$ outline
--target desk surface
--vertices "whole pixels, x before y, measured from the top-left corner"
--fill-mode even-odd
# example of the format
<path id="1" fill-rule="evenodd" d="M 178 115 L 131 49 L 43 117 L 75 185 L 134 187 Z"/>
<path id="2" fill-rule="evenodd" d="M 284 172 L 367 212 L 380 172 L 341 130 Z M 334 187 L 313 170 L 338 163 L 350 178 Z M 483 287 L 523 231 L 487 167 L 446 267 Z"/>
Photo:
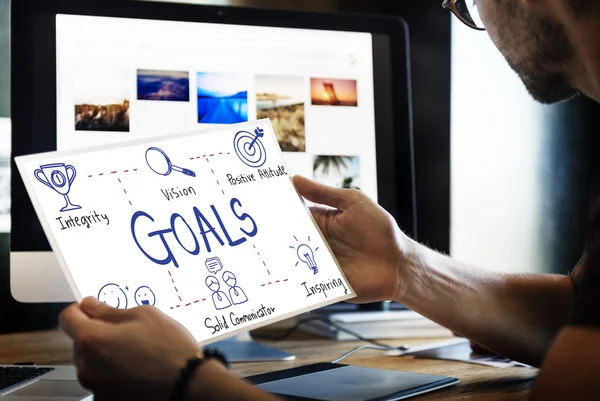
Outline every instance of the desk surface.
<path id="1" fill-rule="evenodd" d="M 445 361 L 417 359 L 406 357 L 394 357 L 384 356 L 383 351 L 371 350 L 362 350 L 341 362 L 361 366 L 401 370 L 405 371 L 457 377 L 462 382 L 453 387 L 419 397 L 418 400 L 484 400 L 488 401 L 501 400 L 526 400 L 531 382 L 538 370 L 526 368 L 494 368 L 465 363 Z M 232 373 L 240 377 L 318 362 L 329 362 L 356 347 L 365 344 L 358 341 L 337 342 L 316 337 L 305 333 L 299 332 L 288 340 L 279 342 L 265 341 L 260 342 L 296 354 L 295 361 L 233 364 Z M 72 343 L 60 330 L 4 335 L 0 335 L 0 364 L 7 364 L 30 361 L 40 364 L 48 364 L 57 365 L 72 364 Z M 397 340 L 384 342 L 397 346 L 403 344 L 415 346 L 436 340 L 413 339 L 415 340 Z M 277 336 L 279 329 L 260 329 L 257 334 L 266 333 Z"/>

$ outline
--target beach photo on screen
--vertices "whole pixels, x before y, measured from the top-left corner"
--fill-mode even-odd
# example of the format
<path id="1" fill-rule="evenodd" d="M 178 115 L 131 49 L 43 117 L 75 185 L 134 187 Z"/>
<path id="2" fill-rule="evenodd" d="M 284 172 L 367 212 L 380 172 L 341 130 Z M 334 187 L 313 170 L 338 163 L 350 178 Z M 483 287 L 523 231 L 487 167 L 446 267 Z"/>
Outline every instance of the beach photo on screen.
<path id="1" fill-rule="evenodd" d="M 289 152 L 304 152 L 306 148 L 305 129 L 304 78 L 300 77 L 278 76 L 257 76 L 255 82 L 257 113 L 257 119 L 268 118 L 270 119 L 282 151 Z"/>
<path id="2" fill-rule="evenodd" d="M 189 73 L 186 71 L 169 71 L 159 70 L 137 69 L 137 100 L 144 100 L 173 101 L 189 102 L 189 94 L 190 90 L 189 81 Z"/>
<path id="3" fill-rule="evenodd" d="M 129 106 L 130 102 L 130 75 L 128 70 L 124 68 L 105 68 L 96 66 L 94 67 L 74 69 L 73 83 L 75 104 L 74 108 L 75 114 L 75 131 L 102 131 L 129 132 L 130 126 Z"/>
<path id="4" fill-rule="evenodd" d="M 313 177 L 315 181 L 331 186 L 339 188 L 354 189 L 360 189 L 360 156 L 326 155 L 318 155 L 313 157 Z"/>
<path id="5" fill-rule="evenodd" d="M 201 72 L 197 74 L 197 101 L 198 123 L 217 124 L 230 124 L 244 122 L 248 121 L 248 89 L 249 85 L 247 76 L 229 73 L 211 73 Z"/>
<path id="6" fill-rule="evenodd" d="M 312 105 L 323 106 L 358 106 L 357 87 L 357 80 L 339 79 L 311 78 L 311 101 Z"/>

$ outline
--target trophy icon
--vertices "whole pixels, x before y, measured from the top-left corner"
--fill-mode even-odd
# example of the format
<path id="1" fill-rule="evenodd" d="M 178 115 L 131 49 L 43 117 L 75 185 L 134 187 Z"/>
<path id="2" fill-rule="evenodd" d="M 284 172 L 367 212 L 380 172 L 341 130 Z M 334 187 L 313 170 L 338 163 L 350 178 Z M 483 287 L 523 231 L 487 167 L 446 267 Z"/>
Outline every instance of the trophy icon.
<path id="1" fill-rule="evenodd" d="M 73 182 L 76 176 L 76 169 L 71 165 L 66 165 L 63 163 L 56 163 L 50 164 L 41 165 L 40 168 L 35 170 L 34 174 L 37 180 L 65 197 L 66 205 L 60 209 L 60 212 L 75 210 L 81 208 L 81 206 L 72 204 L 68 196 Z"/>

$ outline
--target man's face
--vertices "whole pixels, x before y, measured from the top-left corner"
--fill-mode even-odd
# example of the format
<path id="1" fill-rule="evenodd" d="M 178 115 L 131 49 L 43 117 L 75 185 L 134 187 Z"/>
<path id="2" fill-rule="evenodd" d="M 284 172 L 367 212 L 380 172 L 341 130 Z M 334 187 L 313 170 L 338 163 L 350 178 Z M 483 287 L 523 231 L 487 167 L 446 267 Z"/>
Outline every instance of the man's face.
<path id="1" fill-rule="evenodd" d="M 567 71 L 574 55 L 574 50 L 565 30 L 561 23 L 524 4 L 521 0 L 476 0 L 481 17 L 491 38 L 511 67 L 519 76 L 533 98 L 542 103 L 553 103 L 570 98 L 578 93 L 570 84 Z"/>

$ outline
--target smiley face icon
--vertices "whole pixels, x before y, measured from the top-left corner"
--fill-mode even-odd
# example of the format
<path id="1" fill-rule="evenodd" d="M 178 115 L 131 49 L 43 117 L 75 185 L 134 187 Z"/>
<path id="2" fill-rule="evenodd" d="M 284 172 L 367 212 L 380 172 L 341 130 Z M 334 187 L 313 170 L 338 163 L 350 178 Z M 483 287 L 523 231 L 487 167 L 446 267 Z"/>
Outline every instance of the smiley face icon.
<path id="1" fill-rule="evenodd" d="M 138 305 L 149 305 L 154 306 L 156 301 L 155 293 L 147 286 L 140 286 L 136 291 L 134 295 L 135 301 Z"/>
<path id="2" fill-rule="evenodd" d="M 118 309 L 127 309 L 128 304 L 127 297 L 125 293 L 118 284 L 110 283 L 103 286 L 100 290 L 98 294 L 98 300 L 108 305 Z"/>

